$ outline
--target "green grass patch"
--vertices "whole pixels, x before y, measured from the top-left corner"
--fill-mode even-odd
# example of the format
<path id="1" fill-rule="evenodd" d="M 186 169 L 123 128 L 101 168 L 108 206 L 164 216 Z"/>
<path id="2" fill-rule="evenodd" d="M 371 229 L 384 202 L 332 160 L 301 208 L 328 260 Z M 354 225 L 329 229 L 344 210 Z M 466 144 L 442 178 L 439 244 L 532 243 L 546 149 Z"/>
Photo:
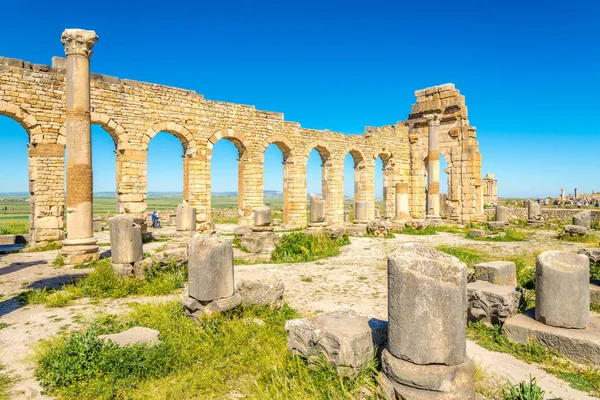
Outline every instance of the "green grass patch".
<path id="1" fill-rule="evenodd" d="M 42 252 L 47 251 L 58 250 L 62 248 L 62 244 L 61 242 L 57 242 L 51 241 L 53 242 L 50 242 L 44 246 L 40 246 L 31 248 L 32 247 L 27 247 L 21 250 L 21 252 Z"/>
<path id="2" fill-rule="evenodd" d="M 0 227 L 0 235 L 6 235 L 25 234 L 29 234 L 29 224 L 22 222 L 7 222 L 1 221 L 4 223 Z"/>
<path id="3" fill-rule="evenodd" d="M 266 307 L 241 307 L 196 323 L 186 317 L 179 302 L 157 304 L 134 305 L 134 311 L 126 316 L 102 316 L 86 330 L 64 335 L 42 343 L 38 351 L 38 366 L 35 373 L 42 386 L 49 394 L 59 398 L 77 399 L 150 398 L 156 399 L 191 398 L 211 399 L 237 397 L 253 399 L 277 398 L 286 399 L 340 399 L 358 398 L 363 387 L 374 389 L 376 372 L 373 363 L 355 378 L 340 378 L 328 363 L 317 361 L 311 368 L 301 358 L 292 355 L 286 348 L 287 336 L 284 326 L 286 320 L 297 317 L 296 313 L 287 306 L 277 309 Z M 105 344 L 96 337 L 101 334 L 118 332 L 134 326 L 144 326 L 159 330 L 161 343 L 153 347 L 139 345 L 120 348 L 110 344 Z"/>
<path id="4" fill-rule="evenodd" d="M 50 307 L 63 307 L 69 305 L 72 300 L 85 297 L 94 298 L 120 298 L 133 295 L 142 295 L 153 296 L 169 294 L 178 289 L 183 287 L 187 279 L 187 266 L 179 267 L 174 265 L 165 267 L 152 266 L 146 270 L 145 278 L 140 280 L 133 277 L 124 277 L 116 275 L 112 267 L 110 259 L 103 259 L 85 266 L 89 268 L 96 268 L 90 274 L 77 280 L 73 283 L 64 285 L 60 290 L 47 288 L 30 290 L 19 295 L 20 300 L 27 304 L 45 304 Z"/>
<path id="5" fill-rule="evenodd" d="M 520 384 L 516 385 L 510 383 L 503 389 L 502 394 L 504 400 L 543 400 L 545 393 L 537 384 L 535 378 L 531 378 L 529 382 L 522 381 Z"/>
<path id="6" fill-rule="evenodd" d="M 280 241 L 271 255 L 271 262 L 276 263 L 284 263 L 309 262 L 328 257 L 339 255 L 341 251 L 340 247 L 350 243 L 349 237 L 345 235 L 339 240 L 332 239 L 329 235 L 324 233 L 311 235 L 300 232 L 291 232 L 293 233 L 283 235 Z"/>
<path id="7" fill-rule="evenodd" d="M 478 322 L 467 325 L 467 337 L 488 350 L 498 352 L 511 354 L 515 357 L 528 363 L 534 363 L 538 364 L 547 372 L 569 383 L 569 385 L 575 389 L 587 392 L 595 396 L 600 396 L 600 370 L 591 366 L 583 366 L 570 361 L 562 357 L 556 353 L 536 343 L 526 344 L 520 344 L 510 341 L 501 331 L 500 327 L 489 328 Z"/>
<path id="8" fill-rule="evenodd" d="M 416 229 L 412 227 L 406 226 L 405 228 L 398 232 L 398 233 L 402 234 L 413 235 L 434 235 L 437 233 L 435 228 L 432 226 L 428 226 L 422 229 Z"/>
<path id="9" fill-rule="evenodd" d="M 454 256 L 466 264 L 468 268 L 473 269 L 475 265 L 482 262 L 490 261 L 493 259 L 489 254 L 482 251 L 468 248 L 460 247 L 456 247 L 444 245 L 436 246 L 436 249 L 443 252 Z"/>
<path id="10" fill-rule="evenodd" d="M 577 235 L 572 236 L 568 234 L 563 230 L 559 230 L 557 236 L 559 240 L 578 243 L 583 243 L 588 244 L 594 246 L 598 246 L 600 243 L 600 237 L 593 233 L 589 233 L 585 235 L 581 236 Z"/>
<path id="11" fill-rule="evenodd" d="M 232 246 L 237 249 L 238 249 L 243 252 L 248 253 L 251 251 L 241 244 L 241 238 L 237 237 L 235 237 L 232 241 Z"/>

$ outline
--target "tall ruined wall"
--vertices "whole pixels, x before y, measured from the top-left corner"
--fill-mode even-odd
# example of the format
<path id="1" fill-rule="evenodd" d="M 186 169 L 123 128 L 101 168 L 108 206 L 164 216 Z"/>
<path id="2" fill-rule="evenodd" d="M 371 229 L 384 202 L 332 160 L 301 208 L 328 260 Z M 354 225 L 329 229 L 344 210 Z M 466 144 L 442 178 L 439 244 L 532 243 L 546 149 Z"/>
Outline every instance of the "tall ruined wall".
<path id="1" fill-rule="evenodd" d="M 464 97 L 451 83 L 416 91 L 415 94 L 417 101 L 413 106 L 408 119 L 410 148 L 411 206 L 411 215 L 422 218 L 426 211 L 426 169 L 428 153 L 428 136 L 429 122 L 434 115 L 440 122 L 439 134 L 440 152 L 448 164 L 448 193 L 446 206 L 449 210 L 450 218 L 461 221 L 483 218 L 483 193 L 481 179 L 481 157 L 474 127 L 469 125 L 468 115 Z"/>
<path id="2" fill-rule="evenodd" d="M 146 210 L 147 151 L 150 140 L 160 131 L 167 131 L 180 139 L 183 147 L 184 201 L 198 208 L 198 221 L 210 220 L 210 163 L 213 145 L 222 138 L 232 141 L 239 149 L 239 175 L 240 209 L 250 214 L 252 209 L 263 204 L 263 167 L 264 151 L 269 144 L 275 143 L 284 155 L 284 175 L 285 223 L 292 226 L 300 226 L 306 223 L 306 166 L 310 149 L 317 148 L 323 161 L 323 185 L 327 206 L 327 218 L 332 223 L 341 223 L 343 219 L 343 168 L 345 155 L 350 152 L 355 160 L 356 198 L 374 201 L 374 160 L 381 155 L 385 168 L 386 214 L 391 217 L 395 216 L 394 192 L 398 183 L 409 184 L 409 160 L 408 127 L 401 123 L 380 128 L 369 128 L 363 135 L 348 135 L 327 131 L 302 128 L 298 123 L 284 121 L 282 114 L 257 110 L 250 106 L 208 100 L 193 91 L 92 74 L 91 91 L 91 122 L 100 125 L 114 138 L 117 152 L 117 177 L 118 211 L 141 214 Z M 52 157 L 41 155 L 31 169 L 46 162 L 61 164 L 65 138 L 65 75 L 60 58 L 55 60 L 54 68 L 0 57 L 0 113 L 18 121 L 28 131 L 32 150 L 40 145 L 53 146 Z M 58 171 L 50 195 L 45 186 L 32 187 L 36 211 L 55 203 L 54 218 L 62 217 L 63 195 L 57 188 L 64 183 L 62 175 Z M 37 224 L 32 220 L 32 230 Z"/>

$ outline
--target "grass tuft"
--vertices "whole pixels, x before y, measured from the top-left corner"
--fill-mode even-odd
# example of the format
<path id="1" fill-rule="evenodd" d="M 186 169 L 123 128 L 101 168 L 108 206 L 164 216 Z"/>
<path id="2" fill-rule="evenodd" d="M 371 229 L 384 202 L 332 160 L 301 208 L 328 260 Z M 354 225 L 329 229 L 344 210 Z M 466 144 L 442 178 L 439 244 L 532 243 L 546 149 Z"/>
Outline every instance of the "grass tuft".
<path id="1" fill-rule="evenodd" d="M 283 235 L 280 241 L 271 255 L 271 262 L 276 263 L 284 263 L 309 262 L 328 257 L 339 255 L 341 251 L 340 247 L 350 243 L 349 236 L 345 235 L 340 239 L 336 240 L 331 238 L 330 235 L 324 233 L 320 234 L 311 235 L 300 232 L 291 232 L 293 233 Z"/>
<path id="2" fill-rule="evenodd" d="M 10 375 L 5 372 L 5 367 L 0 363 L 0 400 L 7 400 L 11 397 L 9 392 L 10 388 L 14 382 L 14 379 Z"/>

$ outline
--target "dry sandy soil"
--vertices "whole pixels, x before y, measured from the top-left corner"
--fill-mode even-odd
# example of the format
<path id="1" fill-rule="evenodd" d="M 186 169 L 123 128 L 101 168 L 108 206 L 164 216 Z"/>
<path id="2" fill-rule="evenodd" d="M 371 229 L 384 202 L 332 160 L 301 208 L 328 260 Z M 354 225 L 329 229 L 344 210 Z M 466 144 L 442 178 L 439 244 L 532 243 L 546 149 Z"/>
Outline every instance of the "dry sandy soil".
<path id="1" fill-rule="evenodd" d="M 383 319 L 387 318 L 387 293 L 386 256 L 405 242 L 419 242 L 434 246 L 442 244 L 478 248 L 501 257 L 519 253 L 556 249 L 575 251 L 583 245 L 556 241 L 554 231 L 538 231 L 525 242 L 510 242 L 490 243 L 473 241 L 454 234 L 445 233 L 429 236 L 396 235 L 396 239 L 351 238 L 351 244 L 344 247 L 339 256 L 309 263 L 289 264 L 261 264 L 236 266 L 236 279 L 255 279 L 267 275 L 274 275 L 286 284 L 286 301 L 293 307 L 305 314 L 348 308 Z M 166 297 L 143 298 L 139 297 L 101 301 L 80 300 L 65 308 L 48 308 L 44 306 L 26 306 L 18 302 L 15 296 L 24 290 L 47 286 L 55 286 L 89 271 L 67 267 L 52 267 L 57 251 L 0 255 L 0 322 L 10 325 L 0 331 L 0 360 L 18 380 L 13 389 L 14 398 L 45 398 L 39 394 L 40 388 L 33 376 L 34 367 L 31 358 L 35 344 L 60 332 L 77 329 L 100 312 L 120 313 L 128 311 L 128 302 L 155 302 L 181 297 L 183 293 Z M 469 341 L 467 347 L 468 355 L 481 365 L 491 380 L 502 384 L 509 380 L 516 383 L 534 376 L 550 398 L 575 399 L 592 399 L 587 394 L 571 389 L 567 383 L 509 355 L 491 352 Z M 159 247 L 164 243 L 150 243 L 144 245 L 146 252 Z M 232 232 L 233 226 L 218 226 L 219 232 Z M 102 236 L 98 242 L 108 242 Z"/>

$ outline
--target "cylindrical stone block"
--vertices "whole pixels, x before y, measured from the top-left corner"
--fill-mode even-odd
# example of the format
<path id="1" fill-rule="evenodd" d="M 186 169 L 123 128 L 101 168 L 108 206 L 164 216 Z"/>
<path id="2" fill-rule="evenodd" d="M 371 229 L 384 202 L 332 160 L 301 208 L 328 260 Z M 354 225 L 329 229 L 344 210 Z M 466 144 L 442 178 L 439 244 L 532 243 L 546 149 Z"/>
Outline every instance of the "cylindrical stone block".
<path id="1" fill-rule="evenodd" d="M 590 314 L 589 308 L 590 304 L 589 283 L 589 258 L 582 254 L 575 254 L 553 250 L 544 252 L 537 257 L 536 266 L 536 298 L 535 319 L 544 324 L 557 327 L 582 329 L 588 327 Z"/>
<path id="2" fill-rule="evenodd" d="M 407 243 L 388 257 L 388 350 L 396 357 L 417 364 L 434 364 L 457 365 L 465 360 L 466 351 L 467 267 L 455 257 L 419 244 Z"/>
<path id="3" fill-rule="evenodd" d="M 496 221 L 507 222 L 508 222 L 508 210 L 506 207 L 502 206 L 497 206 L 496 209 Z"/>
<path id="4" fill-rule="evenodd" d="M 118 215 L 109 219 L 111 254 L 113 264 L 130 264 L 142 260 L 143 253 L 141 227 L 134 223 L 133 217 L 128 215 Z"/>
<path id="5" fill-rule="evenodd" d="M 344 213 L 344 221 L 345 223 L 349 223 L 350 221 L 350 212 L 347 210 L 345 210 Z"/>
<path id="6" fill-rule="evenodd" d="M 188 292 L 189 296 L 194 298 L 199 301 L 211 301 L 232 296 L 234 293 L 234 271 L 233 250 L 231 241 L 227 240 L 223 240 L 215 236 L 203 236 L 196 234 L 188 244 L 188 281 L 189 279 Z"/>
<path id="7" fill-rule="evenodd" d="M 310 196 L 310 223 L 320 223 L 325 221 L 326 213 L 326 204 L 322 197 L 312 194 Z"/>
<path id="8" fill-rule="evenodd" d="M 355 201 L 355 222 L 356 220 L 360 221 L 364 221 L 369 220 L 369 209 L 370 203 L 367 201 Z"/>
<path id="9" fill-rule="evenodd" d="M 573 216 L 572 220 L 572 224 L 575 225 L 583 227 L 587 229 L 591 229 L 591 225 L 592 215 L 591 210 L 584 210 L 580 212 Z"/>
<path id="10" fill-rule="evenodd" d="M 271 209 L 268 207 L 260 207 L 254 209 L 254 226 L 270 226 L 271 224 Z"/>
<path id="11" fill-rule="evenodd" d="M 529 203 L 528 212 L 528 220 L 541 220 L 541 205 L 533 201 Z"/>
<path id="12" fill-rule="evenodd" d="M 176 231 L 196 231 L 196 207 L 190 207 L 183 204 L 177 205 L 176 214 Z"/>

